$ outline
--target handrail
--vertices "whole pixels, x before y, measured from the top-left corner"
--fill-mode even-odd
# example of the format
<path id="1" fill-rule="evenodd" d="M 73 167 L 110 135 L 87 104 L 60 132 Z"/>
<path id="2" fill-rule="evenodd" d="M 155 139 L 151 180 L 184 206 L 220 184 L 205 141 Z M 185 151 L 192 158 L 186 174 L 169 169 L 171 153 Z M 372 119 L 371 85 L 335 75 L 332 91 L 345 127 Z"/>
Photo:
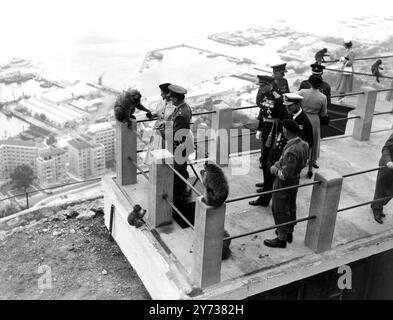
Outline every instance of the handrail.
<path id="1" fill-rule="evenodd" d="M 251 194 L 246 196 L 236 197 L 226 200 L 225 203 L 229 203 L 238 201 L 252 198 L 257 197 L 263 195 L 275 193 L 288 190 L 294 189 L 298 188 L 312 185 L 319 184 L 322 182 L 318 180 L 319 181 L 314 181 L 309 183 L 301 184 L 296 185 L 267 191 L 264 192 Z"/>
<path id="2" fill-rule="evenodd" d="M 352 116 L 344 118 L 339 118 L 330 120 L 330 122 L 340 121 L 344 120 L 348 120 L 360 118 L 360 116 Z"/>
<path id="3" fill-rule="evenodd" d="M 361 174 L 370 172 L 374 171 L 378 171 L 383 169 L 387 167 L 385 166 L 380 166 L 380 167 L 369 169 L 361 171 L 348 174 L 343 175 L 342 177 L 345 178 Z"/>
<path id="4" fill-rule="evenodd" d="M 191 183 L 184 178 L 171 164 L 167 164 L 170 169 L 185 183 L 199 196 L 202 196 L 202 192 L 201 194 L 195 187 L 191 185 Z"/>
<path id="5" fill-rule="evenodd" d="M 167 195 L 163 195 L 165 196 L 163 197 L 168 203 L 172 208 L 172 209 L 176 211 L 176 212 L 186 223 L 192 230 L 194 230 L 194 226 L 191 223 L 180 211 L 168 198 Z"/>
<path id="6" fill-rule="evenodd" d="M 381 198 L 380 198 L 370 201 L 365 202 L 355 205 L 338 209 L 337 212 L 340 212 L 348 210 L 359 207 L 363 206 L 377 202 L 384 200 L 390 199 L 393 198 L 393 196 L 389 196 Z"/>
<path id="7" fill-rule="evenodd" d="M 256 108 L 260 106 L 254 105 L 253 106 L 239 107 L 232 108 L 233 111 L 242 110 Z"/>
<path id="8" fill-rule="evenodd" d="M 141 174 L 149 181 L 149 178 L 144 170 L 133 160 L 132 159 L 129 155 L 128 157 L 128 159 L 136 168 L 137 169 L 138 169 Z"/>
<path id="9" fill-rule="evenodd" d="M 335 72 L 348 73 L 358 75 L 362 75 L 366 76 L 375 77 L 375 75 L 366 73 L 352 71 L 348 71 L 337 69 L 325 68 L 324 70 L 332 71 Z M 379 78 L 393 79 L 393 77 L 390 76 L 380 75 Z"/>
<path id="10" fill-rule="evenodd" d="M 367 60 L 381 59 L 386 58 L 392 58 L 393 56 L 393 55 L 387 55 L 389 56 L 384 56 L 368 57 L 356 58 L 352 60 L 358 61 Z M 339 60 L 327 60 L 329 61 L 324 61 L 324 63 L 335 63 L 341 61 Z"/>
<path id="11" fill-rule="evenodd" d="M 226 241 L 235 239 L 243 237 L 257 233 L 259 233 L 267 231 L 281 227 L 290 225 L 295 224 L 299 222 L 315 219 L 317 217 L 314 215 L 311 216 L 295 220 L 285 223 L 280 224 L 265 228 L 249 232 L 242 234 L 237 235 L 224 238 L 223 241 Z"/>
<path id="12" fill-rule="evenodd" d="M 342 97 L 351 96 L 363 94 L 365 93 L 362 91 L 358 91 L 360 92 L 355 92 L 340 94 L 332 95 L 331 98 Z"/>

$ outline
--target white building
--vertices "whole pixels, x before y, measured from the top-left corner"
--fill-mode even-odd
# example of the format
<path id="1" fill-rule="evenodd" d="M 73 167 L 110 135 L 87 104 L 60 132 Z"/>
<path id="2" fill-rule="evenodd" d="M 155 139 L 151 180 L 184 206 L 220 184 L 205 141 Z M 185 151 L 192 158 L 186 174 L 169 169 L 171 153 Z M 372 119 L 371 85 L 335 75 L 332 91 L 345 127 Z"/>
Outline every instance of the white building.
<path id="1" fill-rule="evenodd" d="M 31 167 L 35 175 L 37 174 L 36 163 L 36 159 L 38 155 L 38 148 L 34 142 L 18 140 L 16 139 L 10 138 L 6 140 L 0 140 L 0 179 L 8 179 L 18 165 L 27 165 Z"/>
<path id="2" fill-rule="evenodd" d="M 66 173 L 66 150 L 59 148 L 54 148 L 50 147 L 39 151 L 39 155 L 36 160 L 37 172 L 37 177 L 41 185 L 46 186 L 59 183 L 65 180 L 67 176 Z"/>
<path id="3" fill-rule="evenodd" d="M 93 143 L 98 144 L 100 143 L 104 145 L 105 149 L 105 157 L 106 161 L 110 161 L 114 160 L 115 152 L 115 130 L 111 123 L 107 122 L 97 123 L 90 126 L 86 132 L 86 136 L 90 138 Z"/>
<path id="4" fill-rule="evenodd" d="M 70 173 L 80 179 L 89 179 L 89 178 L 102 176 L 105 172 L 105 148 L 103 144 L 95 144 L 87 141 L 81 138 L 77 138 L 69 141 L 68 149 L 69 153 L 69 169 Z"/>

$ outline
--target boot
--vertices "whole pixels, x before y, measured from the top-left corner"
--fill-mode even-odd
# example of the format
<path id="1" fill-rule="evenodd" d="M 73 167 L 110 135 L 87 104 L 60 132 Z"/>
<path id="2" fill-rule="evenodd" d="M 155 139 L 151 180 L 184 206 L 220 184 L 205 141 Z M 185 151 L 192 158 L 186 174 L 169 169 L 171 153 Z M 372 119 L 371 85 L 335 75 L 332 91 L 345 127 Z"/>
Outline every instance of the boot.
<path id="1" fill-rule="evenodd" d="M 264 244 L 269 247 L 276 248 L 286 248 L 286 241 L 280 240 L 278 237 L 274 239 L 266 239 L 264 240 Z"/>
<path id="2" fill-rule="evenodd" d="M 258 198 L 257 200 L 249 201 L 249 205 L 255 206 L 259 206 L 268 207 L 269 204 L 266 204 L 262 203 Z"/>
<path id="3" fill-rule="evenodd" d="M 262 183 L 257 183 L 254 185 L 258 188 L 262 188 L 264 185 L 263 181 Z"/>
<path id="4" fill-rule="evenodd" d="M 311 171 L 309 171 L 307 172 L 307 176 L 310 180 L 312 178 L 313 174 L 313 172 Z"/>

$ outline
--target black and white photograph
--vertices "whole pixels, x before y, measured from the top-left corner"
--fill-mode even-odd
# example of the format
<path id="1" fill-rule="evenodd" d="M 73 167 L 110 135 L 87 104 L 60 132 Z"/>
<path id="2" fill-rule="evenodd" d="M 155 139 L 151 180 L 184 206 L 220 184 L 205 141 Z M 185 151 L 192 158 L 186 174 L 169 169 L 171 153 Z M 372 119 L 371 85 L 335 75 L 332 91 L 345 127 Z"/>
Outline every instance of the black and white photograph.
<path id="1" fill-rule="evenodd" d="M 239 319 L 248 314 L 256 300 L 393 300 L 393 182 L 393 5 L 387 0 L 360 2 L 351 1 L 173 0 L 78 0 L 2 0 L 0 4 L 0 300 L 118 300 L 143 303 L 141 318 L 176 318 L 217 316 Z"/>

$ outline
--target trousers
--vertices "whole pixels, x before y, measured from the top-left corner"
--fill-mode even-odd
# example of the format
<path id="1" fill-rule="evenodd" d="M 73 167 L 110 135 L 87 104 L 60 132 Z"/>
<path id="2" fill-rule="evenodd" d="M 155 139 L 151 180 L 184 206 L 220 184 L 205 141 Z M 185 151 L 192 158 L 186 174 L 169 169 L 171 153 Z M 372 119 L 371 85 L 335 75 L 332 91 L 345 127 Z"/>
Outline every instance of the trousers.
<path id="1" fill-rule="evenodd" d="M 297 188 L 284 191 L 273 193 L 272 198 L 272 211 L 274 219 L 276 225 L 286 223 L 291 221 L 296 220 L 296 208 Z M 294 224 L 290 225 L 284 226 L 277 228 L 279 240 L 287 240 L 287 234 L 293 233 L 294 228 Z M 299 183 L 299 179 L 295 179 L 289 183 L 287 181 L 284 185 L 278 177 L 276 177 L 273 184 L 273 190 L 291 186 Z"/>

